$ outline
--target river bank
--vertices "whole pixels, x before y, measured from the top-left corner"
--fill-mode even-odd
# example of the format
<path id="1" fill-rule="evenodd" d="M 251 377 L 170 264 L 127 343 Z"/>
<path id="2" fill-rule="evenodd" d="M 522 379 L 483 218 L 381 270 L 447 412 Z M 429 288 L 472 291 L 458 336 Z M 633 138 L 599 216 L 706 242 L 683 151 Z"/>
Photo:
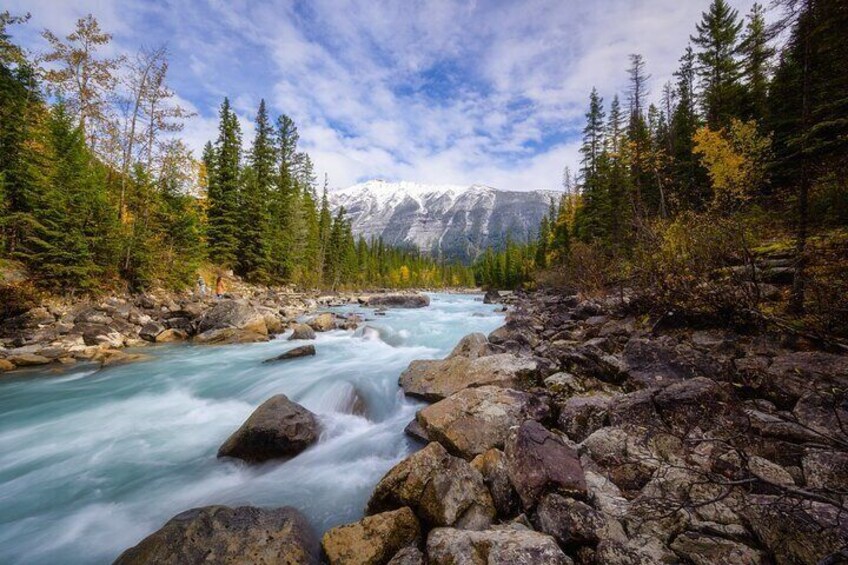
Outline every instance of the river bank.
<path id="1" fill-rule="evenodd" d="M 143 353 L 123 353 L 121 349 L 190 341 L 203 344 L 247 343 L 266 340 L 290 328 L 302 316 L 323 309 L 347 304 L 413 307 L 427 305 L 419 291 L 328 292 L 298 292 L 237 284 L 233 290 L 217 298 L 210 294 L 157 292 L 131 296 L 118 296 L 95 300 L 75 301 L 56 299 L 0 322 L 0 373 L 17 369 L 50 365 L 60 367 L 82 362 L 94 362 L 106 365 L 142 360 Z M 331 326 L 355 325 L 356 321 L 337 320 Z"/>

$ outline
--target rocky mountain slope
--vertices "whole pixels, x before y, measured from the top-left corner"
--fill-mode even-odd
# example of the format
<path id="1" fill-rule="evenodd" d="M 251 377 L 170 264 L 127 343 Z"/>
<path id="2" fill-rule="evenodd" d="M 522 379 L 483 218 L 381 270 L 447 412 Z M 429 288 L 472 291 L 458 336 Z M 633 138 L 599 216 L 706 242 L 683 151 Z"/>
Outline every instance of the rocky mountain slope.
<path id="1" fill-rule="evenodd" d="M 524 192 L 499 190 L 488 186 L 428 185 L 406 182 L 391 183 L 379 180 L 373 180 L 330 193 L 331 203 L 335 211 L 343 205 L 351 221 L 354 234 L 368 239 L 382 237 L 387 244 L 395 246 L 413 246 L 425 251 L 451 259 L 472 260 L 486 247 L 503 245 L 508 236 L 522 242 L 529 236 L 535 235 L 542 217 L 548 209 L 551 198 L 559 195 L 551 191 L 538 190 Z"/>

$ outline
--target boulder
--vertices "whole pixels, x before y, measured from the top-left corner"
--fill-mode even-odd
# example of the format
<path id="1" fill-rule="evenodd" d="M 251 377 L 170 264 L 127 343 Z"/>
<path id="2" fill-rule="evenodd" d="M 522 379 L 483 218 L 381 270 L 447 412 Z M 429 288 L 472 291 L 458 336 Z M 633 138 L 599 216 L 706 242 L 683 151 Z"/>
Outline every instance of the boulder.
<path id="1" fill-rule="evenodd" d="M 520 498 L 525 509 L 531 509 L 544 494 L 551 492 L 585 499 L 587 491 L 583 470 L 576 450 L 569 446 L 557 435 L 549 431 L 536 421 L 528 420 L 512 433 L 506 443 L 505 451 L 508 475 Z"/>
<path id="2" fill-rule="evenodd" d="M 765 556 L 762 552 L 738 542 L 695 532 L 684 532 L 676 537 L 669 547 L 683 559 L 696 565 L 759 565 L 767 563 Z"/>
<path id="3" fill-rule="evenodd" d="M 592 460 L 605 470 L 608 477 L 618 488 L 628 491 L 639 490 L 650 480 L 655 470 L 659 467 L 660 461 L 655 457 L 647 446 L 647 442 L 634 435 L 630 435 L 625 429 L 617 427 L 604 427 L 591 434 L 582 444 Z"/>
<path id="4" fill-rule="evenodd" d="M 626 371 L 631 379 L 647 386 L 657 385 L 663 386 L 669 383 L 701 376 L 712 377 L 720 375 L 724 369 L 718 358 L 697 350 L 687 344 L 678 344 L 670 338 L 664 337 L 659 339 L 632 338 L 626 343 L 623 359 L 626 366 Z"/>
<path id="5" fill-rule="evenodd" d="M 581 442 L 594 432 L 607 424 L 609 407 L 613 401 L 611 397 L 601 396 L 577 396 L 568 399 L 561 407 L 557 423 L 557 428 L 565 432 L 572 441 Z"/>
<path id="6" fill-rule="evenodd" d="M 289 350 L 275 357 L 267 359 L 262 363 L 269 363 L 316 355 L 316 350 L 314 345 L 304 345 Z"/>
<path id="7" fill-rule="evenodd" d="M 496 352 L 484 334 L 478 332 L 464 336 L 451 352 L 448 357 L 462 357 L 470 359 L 487 356 Z"/>
<path id="8" fill-rule="evenodd" d="M 556 494 L 549 494 L 542 498 L 533 514 L 532 521 L 536 530 L 553 536 L 561 546 L 588 545 L 594 545 L 599 542 L 607 526 L 607 522 L 603 515 L 590 506 L 582 502 Z M 618 538 L 627 540 L 622 530 Z M 622 526 L 618 525 L 619 531 Z"/>
<path id="9" fill-rule="evenodd" d="M 217 345 L 247 343 L 253 343 L 259 341 L 267 341 L 268 337 L 267 333 L 258 333 L 248 329 L 232 328 L 222 328 L 202 332 L 194 337 L 194 341 L 199 344 L 210 345 Z"/>
<path id="10" fill-rule="evenodd" d="M 492 289 L 485 292 L 483 299 L 483 304 L 494 304 L 500 302 L 500 292 L 494 289 Z"/>
<path id="11" fill-rule="evenodd" d="M 217 457 L 233 457 L 253 463 L 262 462 L 271 459 L 292 457 L 303 451 L 318 439 L 319 425 L 316 416 L 310 411 L 291 401 L 285 395 L 280 394 L 272 397 L 259 406 L 238 430 L 231 435 L 219 449 Z"/>
<path id="12" fill-rule="evenodd" d="M 128 353 L 124 351 L 115 349 L 105 349 L 97 352 L 92 358 L 92 360 L 100 363 L 104 367 L 120 365 L 141 361 L 151 360 L 150 356 L 138 353 Z"/>
<path id="13" fill-rule="evenodd" d="M 386 565 L 425 565 L 425 559 L 421 550 L 414 546 L 409 546 L 399 551 Z"/>
<path id="14" fill-rule="evenodd" d="M 415 544 L 420 535 L 420 526 L 417 518 L 410 508 L 404 507 L 399 509 L 365 517 L 358 522 L 332 528 L 323 535 L 322 546 L 331 565 L 384 565 L 402 549 Z"/>
<path id="15" fill-rule="evenodd" d="M 0 359 L 0 373 L 10 371 L 16 368 L 15 364 L 10 361 L 6 359 Z"/>
<path id="16" fill-rule="evenodd" d="M 293 331 L 292 335 L 287 339 L 292 340 L 310 340 L 315 339 L 316 335 L 314 330 L 310 326 L 303 324 L 298 323 L 293 326 Z"/>
<path id="17" fill-rule="evenodd" d="M 469 459 L 492 448 L 502 448 L 511 427 L 516 426 L 528 419 L 541 420 L 546 419 L 550 414 L 550 409 L 547 403 L 536 396 L 528 393 L 491 386 L 465 389 L 419 411 L 417 415 L 417 420 L 430 440 L 439 442 L 453 454 Z"/>
<path id="18" fill-rule="evenodd" d="M 330 331 L 336 328 L 336 320 L 334 314 L 326 312 L 313 317 L 308 323 L 311 328 L 317 332 L 325 332 Z"/>
<path id="19" fill-rule="evenodd" d="M 74 333 L 82 335 L 85 345 L 92 346 L 104 346 L 112 348 L 119 348 L 124 346 L 125 339 L 123 335 L 110 326 L 98 324 L 86 323 L 76 324 L 73 329 Z"/>
<path id="20" fill-rule="evenodd" d="M 490 525 L 495 516 L 494 504 L 480 473 L 463 459 L 452 456 L 438 443 L 432 441 L 426 447 L 403 460 L 390 470 L 377 484 L 367 505 L 366 513 L 370 515 L 409 506 L 427 527 L 440 526 L 452 526 L 462 529 L 481 529 Z"/>
<path id="21" fill-rule="evenodd" d="M 781 409 L 791 409 L 802 396 L 809 393 L 813 383 L 818 387 L 826 388 L 829 383 L 841 381 L 843 387 L 848 376 L 848 356 L 815 351 L 802 351 L 779 355 L 773 359 L 765 372 L 752 377 L 759 377 L 753 384 L 761 396 L 773 402 Z"/>
<path id="22" fill-rule="evenodd" d="M 319 562 L 318 544 L 305 517 L 292 507 L 272 508 L 209 506 L 185 511 L 168 521 L 163 527 L 120 555 L 115 562 L 116 565 L 146 565 L 154 563 L 164 565 L 180 565 L 186 563 L 219 563 L 224 564 L 283 563 L 295 565 L 313 565 Z"/>
<path id="23" fill-rule="evenodd" d="M 748 525 L 761 543 L 775 558 L 778 565 L 787 565 L 799 563 L 840 563 L 840 560 L 824 561 L 824 559 L 841 551 L 848 545 L 848 518 L 843 510 L 825 503 L 774 495 L 749 495 L 741 510 Z"/>
<path id="24" fill-rule="evenodd" d="M 808 449 L 802 459 L 803 472 L 807 487 L 813 489 L 834 492 L 848 493 L 848 454 L 844 451 L 839 451 L 812 449 Z"/>
<path id="25" fill-rule="evenodd" d="M 450 528 L 436 528 L 429 533 L 427 541 L 427 556 L 429 565 L 515 565 L 519 564 L 548 565 L 572 565 L 572 560 L 563 553 L 552 537 L 532 530 L 502 529 L 479 531 L 467 531 Z"/>
<path id="26" fill-rule="evenodd" d="M 472 467 L 480 472 L 491 495 L 499 517 L 505 518 L 515 516 L 519 511 L 519 498 L 511 482 L 507 471 L 505 454 L 501 450 L 493 448 L 475 457 L 471 462 Z"/>
<path id="27" fill-rule="evenodd" d="M 369 296 L 366 301 L 366 305 L 370 307 L 407 308 L 420 308 L 429 306 L 430 302 L 429 296 L 422 294 L 380 294 Z"/>
<path id="28" fill-rule="evenodd" d="M 533 360 L 505 353 L 474 358 L 452 357 L 442 360 L 414 360 L 399 378 L 399 383 L 407 395 L 422 398 L 429 401 L 438 401 L 466 388 L 488 385 L 521 389 L 533 384 L 537 373 L 537 363 Z"/>
<path id="29" fill-rule="evenodd" d="M 155 342 L 158 335 L 165 331 L 165 327 L 161 324 L 155 321 L 151 321 L 144 325 L 140 331 L 139 336 L 146 341 L 151 342 Z"/>
<path id="30" fill-rule="evenodd" d="M 636 536 L 625 542 L 610 539 L 601 541 L 598 545 L 593 562 L 605 565 L 680 565 L 680 559 L 659 540 L 655 538 L 646 536 Z"/>
<path id="31" fill-rule="evenodd" d="M 27 367 L 43 365 L 50 363 L 51 359 L 44 356 L 32 353 L 21 353 L 19 354 L 13 354 L 6 358 L 6 361 L 17 367 Z"/>
<path id="32" fill-rule="evenodd" d="M 268 332 L 264 317 L 257 309 L 246 301 L 231 299 L 223 299 L 218 302 L 201 316 L 198 322 L 198 333 L 202 334 L 210 331 L 235 328 L 244 332 L 267 336 Z"/>
<path id="33" fill-rule="evenodd" d="M 686 436 L 696 428 L 702 431 L 711 431 L 713 435 L 726 434 L 736 434 L 747 425 L 747 420 L 739 403 L 730 396 L 721 385 L 712 380 L 702 377 L 695 377 L 666 387 L 653 397 L 653 402 L 664 425 L 679 436 Z"/>
<path id="34" fill-rule="evenodd" d="M 843 446 L 848 444 L 848 391 L 835 387 L 829 391 L 811 391 L 805 394 L 799 399 L 792 412 L 798 423 L 807 430 L 819 435 L 819 442 L 829 443 Z"/>
<path id="35" fill-rule="evenodd" d="M 186 341 L 189 336 L 185 331 L 177 329 L 167 329 L 156 335 L 155 343 L 170 343 Z"/>

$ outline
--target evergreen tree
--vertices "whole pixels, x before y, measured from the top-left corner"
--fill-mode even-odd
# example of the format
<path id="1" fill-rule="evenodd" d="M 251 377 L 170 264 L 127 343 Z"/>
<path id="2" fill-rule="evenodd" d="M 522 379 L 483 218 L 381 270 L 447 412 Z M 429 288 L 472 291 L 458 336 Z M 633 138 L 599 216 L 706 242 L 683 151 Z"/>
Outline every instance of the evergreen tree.
<path id="1" fill-rule="evenodd" d="M 764 10 L 761 4 L 755 2 L 748 16 L 744 35 L 740 47 L 740 52 L 742 56 L 742 76 L 746 85 L 744 100 L 744 118 L 749 119 L 765 120 L 768 110 L 768 92 L 772 58 L 776 51 L 769 45 L 770 35 L 765 22 Z"/>
<path id="2" fill-rule="evenodd" d="M 738 39 L 743 23 L 738 16 L 738 11 L 734 9 L 724 0 L 713 0 L 707 12 L 703 13 L 701 22 L 696 25 L 697 35 L 691 37 L 691 41 L 700 49 L 697 55 L 699 64 L 697 71 L 701 79 L 702 101 L 707 124 L 715 130 L 729 123 L 730 118 L 739 115 L 741 90 L 739 83 L 741 64 L 737 58 L 739 47 Z"/>
<path id="3" fill-rule="evenodd" d="M 213 167 L 209 173 L 208 202 L 208 239 L 211 259 L 219 264 L 229 267 L 236 266 L 239 246 L 239 234 L 243 226 L 239 223 L 239 216 L 241 172 L 241 132 L 237 117 L 230 107 L 229 99 L 225 98 L 220 111 L 219 135 L 215 146 Z"/>
<path id="4" fill-rule="evenodd" d="M 239 273 L 247 279 L 254 281 L 268 281 L 270 274 L 270 238 L 272 234 L 269 202 L 276 173 L 276 149 L 274 145 L 273 129 L 268 116 L 264 99 L 260 103 L 256 118 L 255 135 L 252 147 L 248 157 L 248 166 L 245 171 L 240 214 L 242 218 L 240 236 L 240 248 L 238 260 Z"/>

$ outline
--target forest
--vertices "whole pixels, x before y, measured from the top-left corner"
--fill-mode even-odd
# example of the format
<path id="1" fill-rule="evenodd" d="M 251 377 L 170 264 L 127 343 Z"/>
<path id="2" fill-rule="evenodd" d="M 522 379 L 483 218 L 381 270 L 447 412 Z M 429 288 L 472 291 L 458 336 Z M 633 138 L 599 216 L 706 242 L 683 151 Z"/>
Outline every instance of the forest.
<path id="1" fill-rule="evenodd" d="M 745 323 L 763 319 L 823 333 L 847 331 L 848 305 L 848 76 L 843 64 L 848 58 L 848 5 L 838 0 L 783 0 L 772 7 L 775 22 L 767 23 L 765 7 L 757 3 L 744 18 L 724 0 L 714 0 L 696 25 L 674 76 L 658 93 L 650 93 L 648 63 L 640 54 L 630 55 L 627 92 L 613 93 L 608 105 L 596 88 L 590 92 L 581 148 L 581 165 L 576 174 L 564 170 L 564 195 L 542 222 L 539 241 L 484 257 L 477 265 L 477 274 L 494 287 L 549 283 L 566 285 L 587 293 L 626 287 L 647 290 L 651 309 Z M 776 289 L 779 300 L 766 300 Z"/>
<path id="2" fill-rule="evenodd" d="M 13 41 L 12 31 L 30 17 L 0 13 L 0 210 L 0 259 L 25 265 L 29 280 L 3 286 L 6 299 L 42 290 L 67 294 L 128 290 L 136 292 L 158 287 L 175 290 L 193 286 L 199 273 L 232 272 L 249 282 L 273 285 L 291 284 L 307 288 L 420 287 L 473 286 L 471 268 L 437 261 L 414 250 L 390 248 L 379 241 L 355 240 L 343 209 L 332 214 L 327 201 L 327 178 L 320 197 L 310 156 L 298 148 L 298 128 L 286 114 L 271 120 L 263 100 L 256 112 L 256 135 L 245 152 L 239 122 L 226 98 L 220 106 L 219 137 L 209 142 L 198 160 L 178 134 L 192 114 L 180 105 L 168 82 L 168 54 L 165 48 L 141 48 L 133 57 L 105 57 L 112 38 L 91 15 L 81 19 L 66 38 L 44 30 L 48 52 L 28 54 Z"/>

